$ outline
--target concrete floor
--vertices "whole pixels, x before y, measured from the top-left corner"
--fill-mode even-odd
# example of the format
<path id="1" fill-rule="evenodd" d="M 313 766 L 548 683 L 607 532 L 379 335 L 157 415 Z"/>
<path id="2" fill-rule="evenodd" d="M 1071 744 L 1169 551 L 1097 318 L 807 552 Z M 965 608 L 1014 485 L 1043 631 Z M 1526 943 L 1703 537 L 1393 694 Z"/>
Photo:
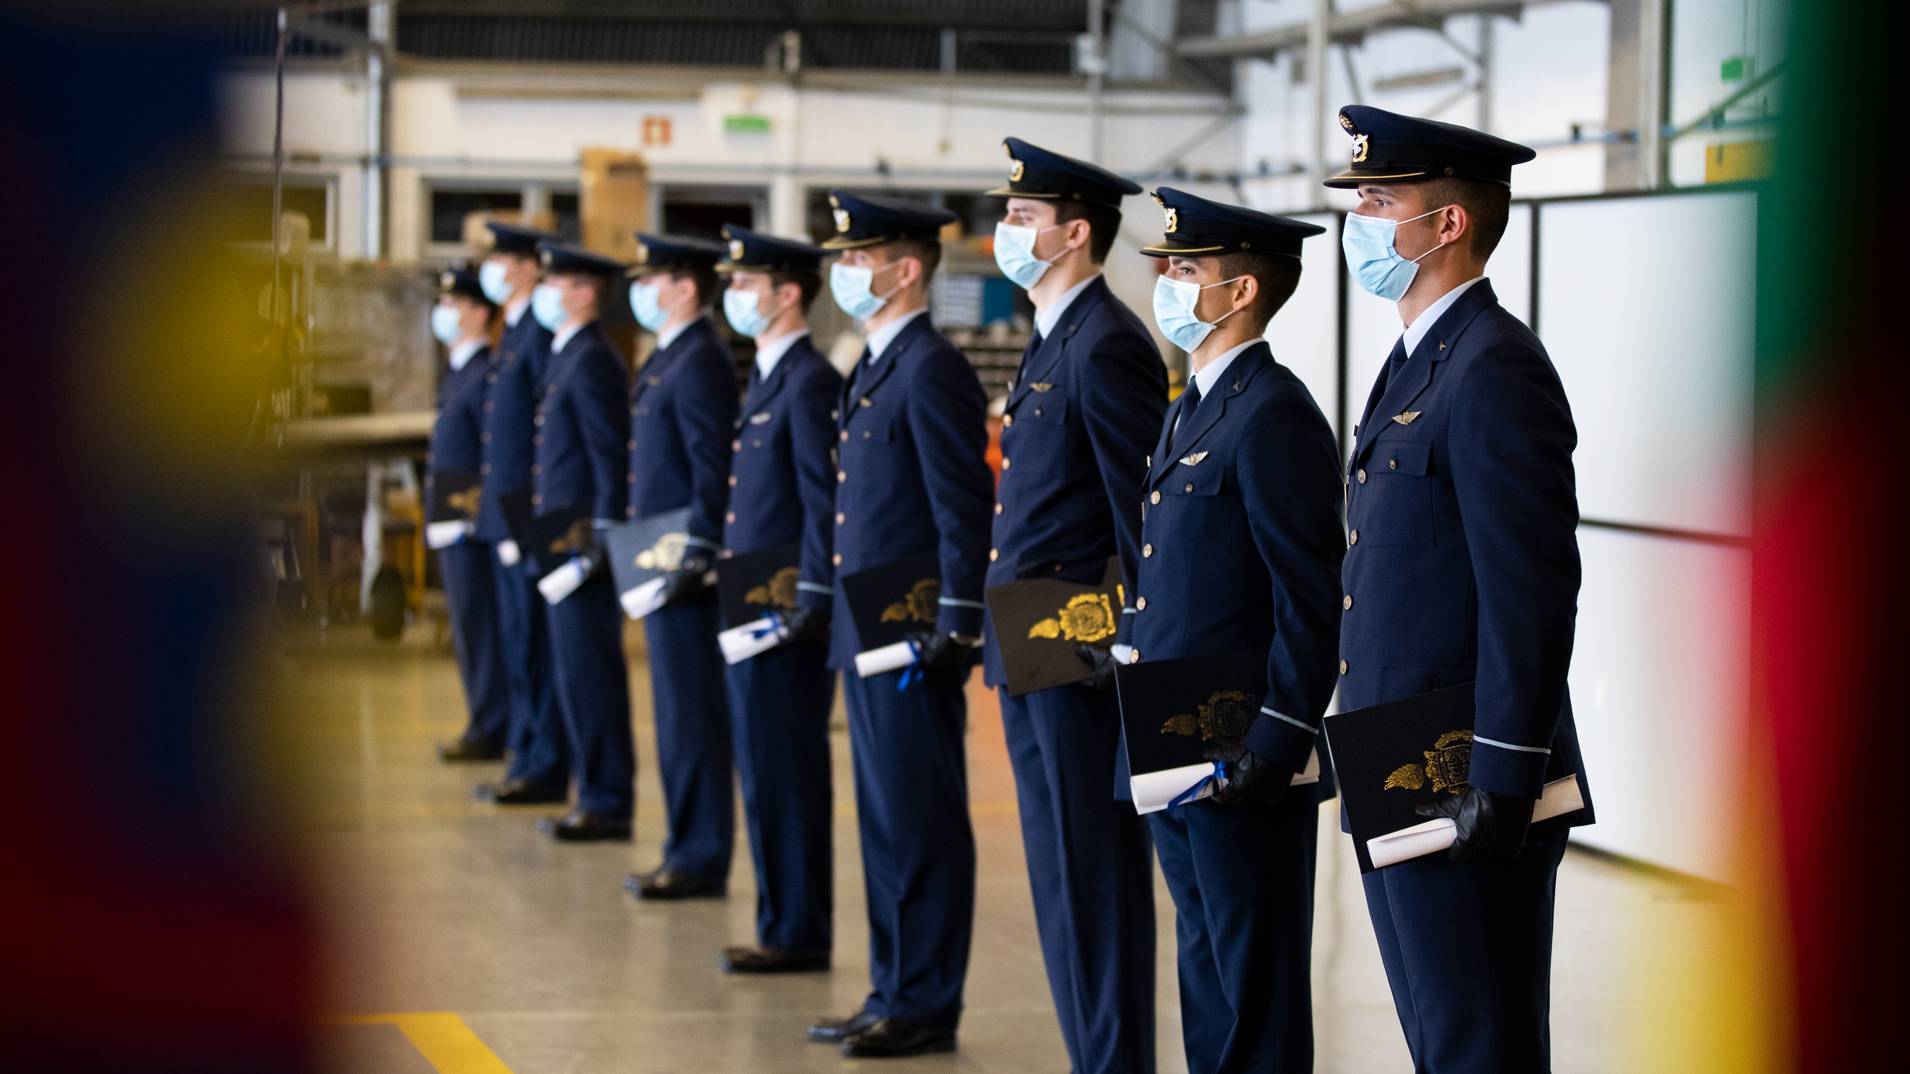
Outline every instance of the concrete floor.
<path id="1" fill-rule="evenodd" d="M 837 947 L 832 974 L 762 980 L 725 977 L 714 966 L 719 947 L 752 939 L 753 883 L 741 827 L 728 901 L 642 906 L 620 891 L 623 874 L 655 865 L 663 832 L 646 666 L 633 645 L 631 667 L 640 764 L 636 843 L 561 847 L 532 830 L 545 809 L 499 809 L 469 799 L 470 785 L 496 776 L 498 765 L 442 766 L 431 747 L 462 727 L 461 695 L 450 656 L 431 641 L 428 627 L 391 646 L 352 633 L 293 645 L 297 749 L 308 765 L 305 825 L 332 963 L 327 1002 L 336 1015 L 321 1031 L 331 1070 L 356 1074 L 545 1074 L 912 1069 L 1019 1072 L 1068 1070 L 1041 966 L 998 707 L 976 678 L 970 689 L 970 797 L 980 859 L 978 914 L 959 1052 L 898 1063 L 852 1062 L 802 1036 L 812 1017 L 852 1012 L 866 993 L 866 933 L 845 732 L 835 732 Z M 1574 852 L 1562 868 L 1554 980 L 1554 1069 L 1566 1072 L 1648 1069 L 1625 1044 L 1635 1023 L 1703 1012 L 1683 973 L 1664 973 L 1665 947 L 1715 929 L 1716 892 Z M 1323 810 L 1314 964 L 1317 1071 L 1359 1073 L 1410 1069 L 1366 916 L 1353 855 L 1330 807 Z M 1160 1071 L 1184 1072 L 1174 983 L 1172 903 L 1158 884 Z"/>

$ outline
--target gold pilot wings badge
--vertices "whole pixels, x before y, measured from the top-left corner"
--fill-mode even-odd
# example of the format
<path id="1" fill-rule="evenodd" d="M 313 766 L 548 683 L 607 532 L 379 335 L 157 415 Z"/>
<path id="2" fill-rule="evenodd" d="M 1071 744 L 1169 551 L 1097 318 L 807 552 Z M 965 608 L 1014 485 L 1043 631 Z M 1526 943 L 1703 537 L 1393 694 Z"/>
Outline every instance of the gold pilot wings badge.
<path id="1" fill-rule="evenodd" d="M 1206 451 L 1200 451 L 1184 456 L 1178 460 L 1179 464 L 1190 466 L 1195 466 L 1202 462 L 1210 453 Z"/>
<path id="2" fill-rule="evenodd" d="M 1408 411 L 1394 416 L 1391 420 L 1403 426 L 1412 424 L 1424 412 L 1418 411 Z"/>
<path id="3" fill-rule="evenodd" d="M 749 423 L 753 425 L 759 425 L 769 422 L 772 418 L 772 413 L 768 411 L 764 411 L 750 416 Z"/>

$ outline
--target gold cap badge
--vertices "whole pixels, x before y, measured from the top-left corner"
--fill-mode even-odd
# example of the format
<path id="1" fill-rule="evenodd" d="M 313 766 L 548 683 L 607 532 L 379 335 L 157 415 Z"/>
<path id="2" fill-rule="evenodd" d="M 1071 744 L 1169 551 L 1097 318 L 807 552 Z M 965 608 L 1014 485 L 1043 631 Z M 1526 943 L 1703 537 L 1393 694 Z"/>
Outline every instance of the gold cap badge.
<path id="1" fill-rule="evenodd" d="M 731 239 L 729 246 L 729 254 L 731 261 L 739 263 L 743 261 L 746 255 L 746 248 L 744 243 L 740 240 L 736 239 Z"/>

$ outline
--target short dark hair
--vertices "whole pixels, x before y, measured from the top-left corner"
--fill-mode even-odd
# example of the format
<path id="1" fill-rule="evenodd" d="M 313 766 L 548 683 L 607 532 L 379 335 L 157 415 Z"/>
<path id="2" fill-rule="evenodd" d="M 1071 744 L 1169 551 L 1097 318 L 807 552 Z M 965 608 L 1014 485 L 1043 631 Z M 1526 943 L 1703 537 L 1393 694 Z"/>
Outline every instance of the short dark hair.
<path id="1" fill-rule="evenodd" d="M 778 290 L 784 285 L 793 283 L 798 286 L 800 293 L 799 300 L 800 306 L 806 313 L 821 290 L 822 279 L 819 272 L 809 271 L 777 270 L 769 273 L 769 280 L 772 291 Z"/>
<path id="2" fill-rule="evenodd" d="M 668 268 L 667 273 L 672 280 L 680 280 L 687 277 L 692 281 L 695 288 L 698 308 L 706 308 L 712 305 L 718 293 L 718 275 L 713 265 L 693 264 L 678 264 Z"/>
<path id="3" fill-rule="evenodd" d="M 1090 225 L 1089 256 L 1094 264 L 1104 264 L 1118 235 L 1122 217 L 1119 207 L 1077 201 L 1068 200 L 1055 202 L 1055 217 L 1057 224 L 1084 218 Z"/>
<path id="4" fill-rule="evenodd" d="M 892 241 L 889 245 L 894 246 L 894 254 L 891 260 L 898 260 L 909 257 L 915 257 L 921 262 L 924 285 L 934 276 L 942 256 L 942 247 L 939 240 L 929 239 L 903 238 Z"/>
<path id="5" fill-rule="evenodd" d="M 1470 225 L 1470 247 L 1473 254 L 1482 261 L 1490 257 L 1503 237 L 1509 220 L 1510 189 L 1496 182 L 1460 178 L 1440 177 L 1427 180 L 1420 184 L 1426 209 L 1434 209 L 1455 203 L 1465 209 Z"/>
<path id="6" fill-rule="evenodd" d="M 1265 253 L 1237 251 L 1216 255 L 1217 267 L 1223 281 L 1245 275 L 1254 277 L 1259 285 L 1254 306 L 1249 308 L 1249 315 L 1264 323 L 1271 320 L 1296 291 L 1301 275 L 1302 264 L 1299 258 Z"/>

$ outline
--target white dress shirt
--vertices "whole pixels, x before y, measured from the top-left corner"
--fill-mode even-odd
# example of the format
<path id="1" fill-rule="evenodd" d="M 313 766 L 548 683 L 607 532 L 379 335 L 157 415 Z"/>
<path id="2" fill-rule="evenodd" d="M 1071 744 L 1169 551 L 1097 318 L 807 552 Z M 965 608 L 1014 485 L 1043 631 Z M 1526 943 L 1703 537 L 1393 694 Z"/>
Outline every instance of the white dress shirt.
<path id="1" fill-rule="evenodd" d="M 507 327 L 515 328 L 531 305 L 531 295 L 527 292 L 523 297 L 509 302 L 505 308 L 505 319 Z"/>
<path id="2" fill-rule="evenodd" d="M 1453 288 L 1424 310 L 1411 324 L 1404 326 L 1402 340 L 1405 354 L 1410 357 L 1423 339 L 1444 312 L 1448 309 L 1469 289 L 1487 277 L 1481 274 Z"/>
<path id="3" fill-rule="evenodd" d="M 450 367 L 453 371 L 460 371 L 478 351 L 485 346 L 486 340 L 481 336 L 460 341 L 451 348 L 448 356 Z"/>
<path id="4" fill-rule="evenodd" d="M 1097 271 L 1075 284 L 1046 309 L 1037 307 L 1035 315 L 1035 330 L 1044 340 L 1050 336 L 1065 312 L 1086 287 L 1102 276 Z"/>
<path id="5" fill-rule="evenodd" d="M 1265 342 L 1265 338 L 1256 336 L 1225 352 L 1194 373 L 1193 382 L 1198 389 L 1203 404 L 1220 382 L 1226 370 L 1240 354 L 1250 347 Z M 1174 432 L 1178 433 L 1181 418 L 1188 416 L 1184 413 L 1177 415 Z"/>
<path id="6" fill-rule="evenodd" d="M 780 360 L 797 341 L 810 336 L 810 328 L 803 327 L 766 341 L 758 340 L 755 356 L 755 363 L 759 379 L 766 380 Z"/>
<path id="7" fill-rule="evenodd" d="M 553 356 L 561 352 L 567 343 L 579 332 L 590 324 L 596 323 L 594 319 L 587 322 L 579 323 L 566 328 L 561 328 L 553 338 L 550 352 Z"/>
<path id="8" fill-rule="evenodd" d="M 708 316 L 707 314 L 701 314 L 672 327 L 666 327 L 661 331 L 657 333 L 657 350 L 662 350 L 668 347 L 686 330 L 691 326 Z"/>
<path id="9" fill-rule="evenodd" d="M 871 365 L 878 361 L 903 328 L 916 319 L 927 315 L 929 309 L 925 306 L 904 315 L 876 330 L 868 334 L 867 343 L 870 353 L 869 361 Z"/>

